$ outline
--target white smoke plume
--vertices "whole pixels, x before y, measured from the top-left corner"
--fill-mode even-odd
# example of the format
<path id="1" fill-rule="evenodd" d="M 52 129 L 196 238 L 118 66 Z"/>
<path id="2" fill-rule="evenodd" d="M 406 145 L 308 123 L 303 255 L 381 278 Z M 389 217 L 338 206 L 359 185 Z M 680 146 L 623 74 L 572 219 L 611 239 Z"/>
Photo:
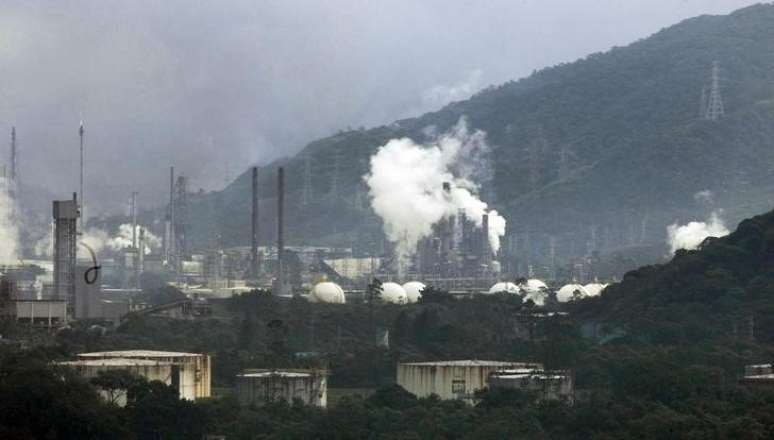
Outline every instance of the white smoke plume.
<path id="1" fill-rule="evenodd" d="M 722 211 L 714 211 L 706 222 L 700 222 L 694 221 L 684 225 L 679 225 L 675 223 L 667 227 L 668 239 L 671 253 L 675 253 L 678 249 L 695 250 L 707 237 L 722 237 L 729 234 L 730 232 L 721 218 Z"/>
<path id="2" fill-rule="evenodd" d="M 98 228 L 89 228 L 80 236 L 79 241 L 85 244 L 97 253 L 103 250 L 118 251 L 131 247 L 132 243 L 132 224 L 121 224 L 116 235 L 111 237 L 109 233 L 102 229 Z M 160 249 L 162 242 L 159 237 L 151 233 L 148 229 L 138 225 L 137 228 L 137 238 L 139 242 L 140 230 L 144 228 L 145 234 L 145 255 L 149 254 L 156 250 Z M 53 250 L 53 240 L 52 231 L 51 231 L 35 244 L 34 250 L 37 255 L 51 257 Z"/>
<path id="3" fill-rule="evenodd" d="M 710 205 L 714 203 L 714 195 L 712 191 L 708 190 L 705 190 L 697 192 L 692 196 L 697 203 Z"/>
<path id="4" fill-rule="evenodd" d="M 402 266 L 415 252 L 419 240 L 430 235 L 434 224 L 457 213 L 461 210 L 481 228 L 483 214 L 489 213 L 489 238 L 492 249 L 497 252 L 500 246 L 500 239 L 505 233 L 506 221 L 477 196 L 478 187 L 473 179 L 486 173 L 480 171 L 488 169 L 483 159 L 488 148 L 483 131 L 469 132 L 465 120 L 461 119 L 452 130 L 428 144 L 421 145 L 408 138 L 393 139 L 379 149 L 370 161 L 370 173 L 363 177 L 369 187 L 372 209 L 383 219 L 385 233 L 390 241 L 396 243 L 396 256 Z M 443 189 L 443 182 L 450 182 L 451 190 L 447 195 Z"/>
<path id="5" fill-rule="evenodd" d="M 479 68 L 470 72 L 466 78 L 454 84 L 448 85 L 437 85 L 424 91 L 421 96 L 422 105 L 425 111 L 434 111 L 452 102 L 469 98 L 475 93 L 481 89 L 483 85 L 483 72 Z"/>
<path id="6" fill-rule="evenodd" d="M 4 178 L 0 182 L 0 264 L 4 265 L 18 263 L 19 251 L 19 228 L 17 218 L 17 211 L 14 199 L 10 196 L 8 183 Z"/>

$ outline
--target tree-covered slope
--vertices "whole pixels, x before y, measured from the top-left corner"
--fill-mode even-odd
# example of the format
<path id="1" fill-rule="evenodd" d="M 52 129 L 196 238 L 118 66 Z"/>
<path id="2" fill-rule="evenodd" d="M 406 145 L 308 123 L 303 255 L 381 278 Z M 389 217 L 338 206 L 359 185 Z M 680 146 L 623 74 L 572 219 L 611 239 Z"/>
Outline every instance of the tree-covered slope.
<path id="1" fill-rule="evenodd" d="M 731 224 L 766 208 L 774 182 L 770 171 L 774 162 L 774 26 L 774 5 L 757 5 L 726 16 L 703 16 L 685 21 L 631 45 L 537 72 L 527 78 L 488 88 L 468 100 L 451 104 L 440 111 L 367 130 L 348 131 L 310 143 L 299 155 L 261 168 L 263 239 L 272 239 L 276 165 L 286 165 L 288 175 L 290 240 L 351 244 L 369 247 L 379 241 L 379 222 L 368 209 L 362 181 L 371 155 L 390 138 L 408 136 L 418 141 L 426 140 L 429 126 L 442 133 L 464 116 L 472 128 L 486 131 L 492 150 L 493 181 L 484 183 L 483 195 L 509 217 L 509 230 L 515 233 L 520 256 L 537 264 L 546 260 L 549 236 L 555 238 L 560 259 L 580 256 L 592 249 L 608 252 L 638 245 L 662 245 L 666 237 L 666 224 L 706 215 L 711 208 L 722 208 Z M 199 199 L 198 210 L 198 224 L 199 238 L 205 239 L 205 224 L 214 219 L 229 244 L 247 244 L 249 215 L 249 176 L 246 172 L 222 193 Z M 700 100 L 714 61 L 719 62 L 721 90 L 727 115 L 719 121 L 709 121 L 698 118 Z M 311 203 L 302 205 L 302 193 L 307 162 L 311 171 Z M 696 203 L 694 194 L 707 189 L 715 193 L 714 206 Z M 220 214 L 212 207 L 226 207 Z"/>
<path id="2" fill-rule="evenodd" d="M 735 336 L 749 338 L 751 330 L 755 340 L 770 344 L 774 339 L 774 237 L 774 211 L 742 221 L 736 231 L 725 237 L 707 239 L 697 251 L 680 250 L 669 263 L 644 267 L 626 274 L 621 282 L 608 287 L 599 298 L 583 301 L 577 307 L 577 316 L 621 327 L 634 337 L 662 343 L 672 343 Z"/>

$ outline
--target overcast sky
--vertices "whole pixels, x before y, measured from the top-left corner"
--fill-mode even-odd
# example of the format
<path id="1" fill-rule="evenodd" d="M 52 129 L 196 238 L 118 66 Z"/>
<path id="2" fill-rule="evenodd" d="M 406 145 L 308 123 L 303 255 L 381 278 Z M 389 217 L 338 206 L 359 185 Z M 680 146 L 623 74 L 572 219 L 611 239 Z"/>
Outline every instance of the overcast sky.
<path id="1" fill-rule="evenodd" d="M 93 211 L 117 208 L 136 189 L 147 205 L 164 199 L 168 165 L 173 164 L 191 178 L 193 188 L 215 189 L 252 163 L 260 163 L 298 151 L 307 142 L 346 127 L 373 126 L 436 109 L 451 100 L 463 99 L 483 87 L 526 76 L 534 70 L 635 41 L 681 20 L 697 15 L 726 13 L 757 2 L 741 0 L 329 0 L 217 0 L 207 1 L 185 0 L 0 0 L 0 136 L 9 139 L 10 125 L 15 124 L 21 141 L 21 179 L 38 182 L 63 198 L 78 187 L 78 120 L 84 118 L 87 134 L 87 195 Z M 0 148 L 5 159 L 8 140 Z"/>

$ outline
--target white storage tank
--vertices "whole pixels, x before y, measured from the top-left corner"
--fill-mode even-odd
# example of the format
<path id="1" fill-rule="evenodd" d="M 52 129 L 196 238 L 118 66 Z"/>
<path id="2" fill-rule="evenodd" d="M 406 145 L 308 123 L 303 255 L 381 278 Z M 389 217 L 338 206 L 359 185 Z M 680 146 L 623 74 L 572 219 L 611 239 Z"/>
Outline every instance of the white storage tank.
<path id="1" fill-rule="evenodd" d="M 582 298 L 590 295 L 589 294 L 585 287 L 579 284 L 568 284 L 559 289 L 557 293 L 557 301 L 564 303 L 568 302 L 578 297 Z"/>
<path id="2" fill-rule="evenodd" d="M 401 285 L 393 282 L 386 282 L 382 284 L 382 291 L 380 297 L 382 301 L 386 303 L 399 304 L 406 304 L 408 300 L 406 292 Z"/>
<path id="3" fill-rule="evenodd" d="M 409 303 L 416 303 L 422 296 L 422 292 L 426 287 L 423 283 L 416 281 L 412 281 L 406 283 L 402 286 L 407 295 L 407 299 Z"/>
<path id="4" fill-rule="evenodd" d="M 327 370 L 297 369 L 277 370 L 257 369 L 255 370 L 246 370 L 236 377 L 236 392 L 237 398 L 242 405 L 251 405 L 260 406 L 281 400 L 291 404 L 297 399 L 308 405 L 327 407 Z"/>
<path id="5" fill-rule="evenodd" d="M 319 303 L 343 304 L 347 301 L 343 289 L 338 284 L 331 282 L 320 282 L 314 286 L 310 294 L 309 299 L 310 302 Z"/>
<path id="6" fill-rule="evenodd" d="M 515 284 L 511 282 L 498 282 L 491 287 L 487 293 L 489 294 L 504 293 L 515 294 L 517 295 L 521 293 L 521 289 Z"/>

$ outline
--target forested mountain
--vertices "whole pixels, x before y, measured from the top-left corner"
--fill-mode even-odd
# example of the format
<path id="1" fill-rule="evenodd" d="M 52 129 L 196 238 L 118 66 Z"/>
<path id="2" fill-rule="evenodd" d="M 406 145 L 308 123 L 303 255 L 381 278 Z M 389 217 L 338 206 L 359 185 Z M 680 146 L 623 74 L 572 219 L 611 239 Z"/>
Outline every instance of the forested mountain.
<path id="1" fill-rule="evenodd" d="M 420 142 L 428 139 L 428 132 L 444 132 L 465 116 L 471 128 L 485 130 L 492 149 L 493 180 L 483 183 L 483 198 L 507 215 L 511 237 L 505 246 L 516 244 L 520 257 L 537 264 L 547 259 L 549 236 L 555 237 L 558 258 L 564 262 L 595 249 L 604 253 L 649 246 L 662 253 L 668 223 L 705 218 L 712 209 L 722 209 L 729 225 L 769 208 L 774 182 L 774 59 L 774 5 L 755 5 L 724 16 L 702 16 L 684 21 L 633 44 L 539 71 L 524 79 L 489 88 L 464 101 L 453 103 L 438 111 L 373 129 L 349 130 L 308 144 L 299 155 L 261 168 L 262 239 L 273 239 L 276 178 L 275 166 L 285 165 L 288 178 L 290 242 L 354 244 L 369 248 L 381 240 L 379 220 L 370 211 L 362 181 L 371 155 L 390 139 L 406 136 Z M 193 228 L 203 243 L 220 230 L 227 244 L 246 244 L 249 236 L 249 173 L 244 174 L 222 192 L 195 198 Z M 709 84 L 713 61 L 718 63 L 720 88 L 726 115 L 717 121 L 699 118 L 703 92 Z M 309 169 L 312 202 L 302 204 L 305 170 Z M 711 190 L 714 202 L 696 201 L 695 193 Z"/>
<path id="2" fill-rule="evenodd" d="M 644 267 L 626 274 L 621 282 L 608 287 L 601 297 L 581 302 L 576 311 L 578 316 L 618 327 L 636 339 L 663 344 L 692 343 L 709 339 L 720 339 L 731 336 L 752 337 L 759 342 L 772 343 L 774 337 L 774 211 L 742 221 L 736 231 L 724 238 L 709 238 L 695 251 L 679 250 L 670 263 Z"/>

